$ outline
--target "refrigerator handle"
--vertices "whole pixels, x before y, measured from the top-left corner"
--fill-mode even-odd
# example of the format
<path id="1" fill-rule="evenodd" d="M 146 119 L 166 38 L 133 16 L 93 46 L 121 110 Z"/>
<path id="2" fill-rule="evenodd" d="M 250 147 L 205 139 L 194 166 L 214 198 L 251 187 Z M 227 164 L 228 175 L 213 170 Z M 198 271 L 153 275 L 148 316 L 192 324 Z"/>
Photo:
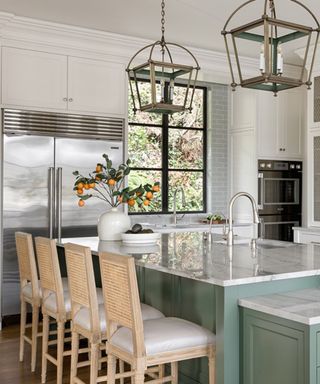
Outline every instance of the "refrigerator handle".
<path id="1" fill-rule="evenodd" d="M 57 232 L 58 242 L 61 242 L 61 236 L 62 216 L 62 168 L 60 167 L 58 168 L 57 169 L 57 203 L 56 208 L 57 206 Z"/>
<path id="2" fill-rule="evenodd" d="M 55 200 L 54 185 L 54 168 L 49 166 L 48 171 L 48 186 L 49 192 L 48 190 L 49 210 L 49 235 L 50 239 L 52 239 L 54 234 L 54 204 Z"/>

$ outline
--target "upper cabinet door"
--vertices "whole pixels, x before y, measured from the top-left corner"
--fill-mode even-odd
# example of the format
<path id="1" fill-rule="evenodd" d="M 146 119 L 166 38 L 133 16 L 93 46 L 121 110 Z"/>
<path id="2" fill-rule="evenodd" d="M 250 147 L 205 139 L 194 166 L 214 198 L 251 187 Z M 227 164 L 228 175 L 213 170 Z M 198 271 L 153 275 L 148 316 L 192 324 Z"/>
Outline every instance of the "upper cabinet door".
<path id="1" fill-rule="evenodd" d="M 36 108 L 56 109 L 65 110 L 67 107 L 67 57 L 60 55 L 35 51 L 5 47 L 2 47 L 2 102 L 4 105 L 17 106 L 24 106 Z"/>
<path id="2" fill-rule="evenodd" d="M 258 100 L 257 115 L 257 127 L 258 149 L 258 155 L 260 158 L 269 157 L 273 158 L 278 155 L 278 148 L 279 146 L 277 132 L 277 99 L 271 93 L 267 92 L 260 91 L 257 95 Z"/>
<path id="3" fill-rule="evenodd" d="M 295 89 L 286 91 L 280 96 L 279 111 L 279 123 L 282 123 L 279 127 L 279 135 L 281 135 L 283 144 L 283 156 L 291 158 L 300 158 L 302 155 L 302 139 L 303 117 L 303 105 L 304 101 L 303 94 L 304 89 Z"/>
<path id="4" fill-rule="evenodd" d="M 71 111 L 78 111 L 96 113 L 117 115 L 124 116 L 126 113 L 126 74 L 124 66 L 121 64 L 75 57 L 68 57 L 68 109 Z"/>

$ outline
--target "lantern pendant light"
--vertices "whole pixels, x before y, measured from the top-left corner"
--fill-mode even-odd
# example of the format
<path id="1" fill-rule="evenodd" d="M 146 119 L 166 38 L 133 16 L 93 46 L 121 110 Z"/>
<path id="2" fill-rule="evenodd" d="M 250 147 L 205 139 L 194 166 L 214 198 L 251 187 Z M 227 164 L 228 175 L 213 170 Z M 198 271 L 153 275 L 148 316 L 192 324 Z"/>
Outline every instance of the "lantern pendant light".
<path id="1" fill-rule="evenodd" d="M 164 37 L 165 29 L 165 1 L 161 0 L 161 30 L 162 34 L 161 39 L 140 49 L 130 60 L 126 70 L 128 74 L 130 89 L 134 112 L 138 111 L 171 114 L 176 112 L 191 111 L 198 73 L 200 68 L 197 60 L 193 54 L 186 48 L 178 44 L 166 42 Z M 181 84 L 185 84 L 185 91 L 182 97 L 176 96 L 175 88 L 176 83 L 179 79 Z M 178 64 L 173 60 L 174 54 L 178 56 L 180 61 L 183 58 L 187 62 L 184 64 Z"/>
<path id="2" fill-rule="evenodd" d="M 231 15 L 227 21 L 222 32 L 224 37 L 228 61 L 232 79 L 232 85 L 233 91 L 239 85 L 243 87 L 270 91 L 277 95 L 277 92 L 288 89 L 305 85 L 310 89 L 311 85 L 311 77 L 314 64 L 317 46 L 319 40 L 320 26 L 318 21 L 314 14 L 303 4 L 300 1 L 294 0 L 289 1 L 300 7 L 301 11 L 311 17 L 314 22 L 314 26 L 307 26 L 283 20 L 278 18 L 275 5 L 276 0 L 264 0 L 264 8 L 262 17 L 239 27 L 235 27 L 230 30 L 227 29 L 235 15 L 256 0 L 249 0 L 237 8 Z M 297 77 L 286 76 L 284 68 L 284 52 L 289 53 L 289 44 L 294 41 L 303 38 L 306 40 L 303 60 Z M 260 58 L 256 76 L 249 78 L 244 78 L 239 55 L 239 48 L 240 42 L 246 40 L 256 44 L 257 58 Z M 234 61 L 232 57 L 229 44 L 233 47 Z M 306 80 L 305 77 L 306 70 L 308 74 Z M 290 14 L 288 7 L 286 14 Z M 310 53 L 311 60 L 307 60 Z M 237 82 L 235 73 L 237 73 L 238 82 Z"/>

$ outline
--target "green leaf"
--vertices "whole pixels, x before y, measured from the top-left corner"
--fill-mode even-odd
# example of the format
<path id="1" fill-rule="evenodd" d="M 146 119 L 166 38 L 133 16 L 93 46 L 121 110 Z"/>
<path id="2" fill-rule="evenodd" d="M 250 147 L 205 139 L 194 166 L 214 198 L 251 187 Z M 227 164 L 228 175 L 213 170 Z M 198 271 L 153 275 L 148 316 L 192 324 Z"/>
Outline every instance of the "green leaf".
<path id="1" fill-rule="evenodd" d="M 79 198 L 83 200 L 87 200 L 93 196 L 92 194 L 87 194 L 89 195 L 78 195 Z"/>
<path id="2" fill-rule="evenodd" d="M 127 165 L 129 166 L 131 164 L 131 160 L 128 158 L 126 162 Z"/>
<path id="3" fill-rule="evenodd" d="M 72 173 L 74 176 L 78 176 L 79 175 L 79 171 L 75 171 Z"/>

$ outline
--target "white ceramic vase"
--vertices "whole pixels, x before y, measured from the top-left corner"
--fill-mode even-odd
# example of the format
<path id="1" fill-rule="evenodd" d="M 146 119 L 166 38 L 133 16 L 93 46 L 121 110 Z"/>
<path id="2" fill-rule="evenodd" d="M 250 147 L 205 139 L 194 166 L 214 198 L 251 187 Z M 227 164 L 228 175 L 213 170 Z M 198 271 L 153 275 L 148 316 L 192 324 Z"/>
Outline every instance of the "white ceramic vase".
<path id="1" fill-rule="evenodd" d="M 121 240 L 121 233 L 123 233 L 130 229 L 131 223 L 130 219 L 127 213 L 120 211 L 116 208 L 112 208 L 111 210 L 103 213 L 100 217 L 98 223 L 98 236 L 101 241 L 116 241 Z"/>

